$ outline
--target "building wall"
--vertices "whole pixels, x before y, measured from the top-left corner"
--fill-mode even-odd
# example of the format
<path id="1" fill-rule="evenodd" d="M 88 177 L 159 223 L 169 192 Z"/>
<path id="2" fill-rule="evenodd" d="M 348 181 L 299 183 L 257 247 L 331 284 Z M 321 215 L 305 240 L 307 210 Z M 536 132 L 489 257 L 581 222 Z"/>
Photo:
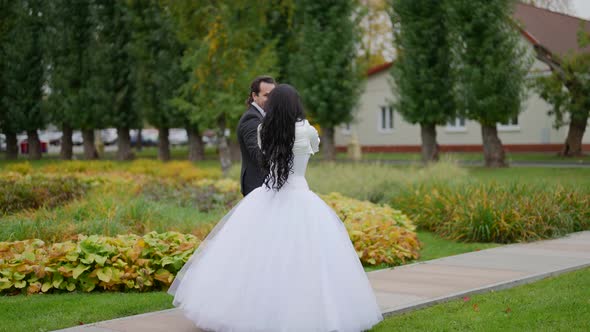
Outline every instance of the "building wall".
<path id="1" fill-rule="evenodd" d="M 394 84 L 388 70 L 384 70 L 369 77 L 354 116 L 354 120 L 350 124 L 348 130 L 344 124 L 336 130 L 336 145 L 340 147 L 346 146 L 352 138 L 352 134 L 356 134 L 358 140 L 365 150 L 388 150 L 393 151 L 416 150 L 421 143 L 419 126 L 410 124 L 402 119 L 401 115 L 393 110 L 393 129 L 384 131 L 381 127 L 381 107 L 390 105 L 395 99 L 389 84 Z M 528 91 L 528 96 L 523 103 L 523 110 L 518 118 L 518 126 L 498 126 L 499 135 L 508 150 L 556 150 L 564 142 L 567 132 L 567 126 L 557 129 L 553 128 L 553 118 L 546 113 L 552 108 L 537 94 L 533 91 Z M 481 148 L 481 126 L 476 122 L 466 120 L 464 128 L 456 128 L 445 126 L 437 126 L 437 140 L 444 150 L 477 150 Z M 531 68 L 531 76 L 549 74 L 549 67 L 536 59 Z M 583 140 L 584 144 L 590 144 L 590 134 L 587 130 Z"/>

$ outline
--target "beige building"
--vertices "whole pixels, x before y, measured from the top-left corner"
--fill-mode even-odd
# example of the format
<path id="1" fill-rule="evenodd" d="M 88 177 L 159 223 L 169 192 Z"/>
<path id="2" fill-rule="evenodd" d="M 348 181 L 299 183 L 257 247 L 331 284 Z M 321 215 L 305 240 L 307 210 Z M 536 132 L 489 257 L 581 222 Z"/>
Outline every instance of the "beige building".
<path id="1" fill-rule="evenodd" d="M 386 63 L 369 71 L 364 93 L 362 94 L 353 121 L 338 128 L 335 134 L 336 146 L 341 150 L 345 149 L 352 137 L 356 136 L 364 151 L 369 152 L 403 152 L 420 151 L 421 142 L 419 125 L 413 125 L 407 122 L 390 105 L 396 100 L 391 88 L 395 86 L 390 74 L 391 63 Z M 499 136 L 507 151 L 559 151 L 566 138 L 568 127 L 553 128 L 554 118 L 547 113 L 552 108 L 537 94 L 531 90 L 522 105 L 522 111 L 519 116 L 505 123 L 497 125 Z M 517 5 L 514 15 L 523 25 L 522 38 L 534 58 L 534 47 L 542 47 L 555 54 L 565 54 L 572 50 L 578 49 L 576 35 L 581 19 L 525 5 Z M 443 126 L 437 127 L 437 139 L 443 151 L 480 151 L 482 147 L 481 129 L 478 122 L 457 118 Z M 550 68 L 544 63 L 535 59 L 528 77 L 550 74 Z M 585 150 L 590 149 L 590 135 L 587 130 L 583 139 Z"/>

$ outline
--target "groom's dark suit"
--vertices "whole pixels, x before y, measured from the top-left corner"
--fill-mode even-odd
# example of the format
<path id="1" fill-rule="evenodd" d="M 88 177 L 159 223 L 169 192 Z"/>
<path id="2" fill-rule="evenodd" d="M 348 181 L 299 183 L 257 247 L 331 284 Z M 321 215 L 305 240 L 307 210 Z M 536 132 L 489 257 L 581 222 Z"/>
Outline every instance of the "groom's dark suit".
<path id="1" fill-rule="evenodd" d="M 258 125 L 263 121 L 263 115 L 252 104 L 242 116 L 239 122 L 237 132 L 242 157 L 241 176 L 240 180 L 241 186 L 241 193 L 245 196 L 253 190 L 261 186 L 264 180 L 264 176 L 261 168 L 259 164 L 259 156 L 261 152 L 257 140 L 257 131 Z"/>

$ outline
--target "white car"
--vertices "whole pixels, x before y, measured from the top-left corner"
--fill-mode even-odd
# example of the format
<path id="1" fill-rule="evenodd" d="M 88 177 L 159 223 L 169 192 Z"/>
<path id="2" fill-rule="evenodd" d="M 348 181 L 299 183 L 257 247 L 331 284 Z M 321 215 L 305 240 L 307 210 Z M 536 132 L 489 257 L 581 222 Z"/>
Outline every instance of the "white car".
<path id="1" fill-rule="evenodd" d="M 113 128 L 106 128 L 108 129 L 103 129 L 100 131 L 102 140 L 105 145 L 111 145 L 116 143 L 118 138 L 117 129 Z"/>
<path id="2" fill-rule="evenodd" d="M 184 129 L 172 128 L 174 129 L 170 129 L 169 134 L 169 141 L 171 145 L 184 145 L 188 144 L 188 138 L 187 131 Z"/>
<path id="3" fill-rule="evenodd" d="M 51 131 L 47 130 L 45 131 L 40 131 L 39 134 L 39 138 L 41 141 L 45 141 L 47 142 L 51 145 L 53 145 L 57 146 L 61 144 L 61 140 L 63 135 L 61 131 Z"/>

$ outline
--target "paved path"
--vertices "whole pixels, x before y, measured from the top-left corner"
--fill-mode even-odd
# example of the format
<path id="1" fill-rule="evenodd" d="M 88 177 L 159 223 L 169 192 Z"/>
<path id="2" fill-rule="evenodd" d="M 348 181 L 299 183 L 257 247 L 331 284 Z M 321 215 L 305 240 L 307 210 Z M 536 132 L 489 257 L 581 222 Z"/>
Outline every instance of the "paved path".
<path id="1" fill-rule="evenodd" d="M 524 244 L 515 244 L 408 265 L 367 273 L 372 285 L 383 313 L 387 315 L 408 311 L 461 297 L 470 294 L 513 287 L 517 285 L 528 283 L 547 277 L 590 266 L 590 231 L 572 234 L 563 238 Z M 155 332 L 159 331 L 174 332 L 199 332 L 177 309 L 171 309 L 107 321 L 61 330 L 63 332 Z"/>

